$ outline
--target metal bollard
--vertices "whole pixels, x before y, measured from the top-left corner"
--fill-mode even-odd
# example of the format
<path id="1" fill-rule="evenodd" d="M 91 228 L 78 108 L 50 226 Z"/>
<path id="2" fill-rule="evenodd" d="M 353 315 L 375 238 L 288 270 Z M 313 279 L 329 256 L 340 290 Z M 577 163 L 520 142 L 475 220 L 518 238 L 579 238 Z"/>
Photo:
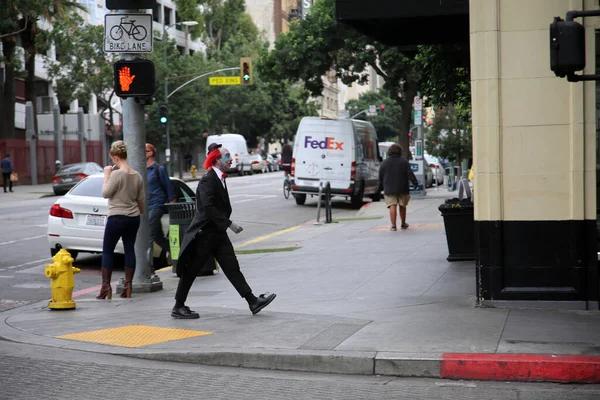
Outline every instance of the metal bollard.
<path id="1" fill-rule="evenodd" d="M 332 223 L 332 214 L 331 193 L 331 185 L 329 181 L 328 181 L 326 185 L 325 195 L 326 207 L 326 219 L 325 223 Z"/>
<path id="2" fill-rule="evenodd" d="M 323 190 L 323 184 L 321 181 L 319 184 L 318 202 L 317 211 L 317 219 L 315 223 L 313 224 L 317 225 L 322 224 L 320 221 L 321 200 L 321 198 Z"/>

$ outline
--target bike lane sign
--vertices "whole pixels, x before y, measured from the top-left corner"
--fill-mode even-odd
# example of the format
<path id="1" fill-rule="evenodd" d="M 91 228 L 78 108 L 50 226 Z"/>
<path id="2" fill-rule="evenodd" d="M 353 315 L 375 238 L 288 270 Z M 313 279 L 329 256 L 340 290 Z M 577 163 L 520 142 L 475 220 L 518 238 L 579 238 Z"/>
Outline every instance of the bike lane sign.
<path id="1" fill-rule="evenodd" d="M 134 53 L 149 53 L 153 51 L 152 46 L 152 14 L 106 14 L 104 28 L 104 52 L 109 53 L 117 53 L 121 52 Z"/>

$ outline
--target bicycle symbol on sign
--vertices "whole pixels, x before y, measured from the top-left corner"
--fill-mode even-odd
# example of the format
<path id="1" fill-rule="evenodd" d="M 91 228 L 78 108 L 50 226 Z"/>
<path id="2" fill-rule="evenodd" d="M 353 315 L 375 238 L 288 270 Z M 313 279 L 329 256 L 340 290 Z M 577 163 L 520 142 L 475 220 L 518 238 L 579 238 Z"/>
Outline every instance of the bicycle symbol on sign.
<path id="1" fill-rule="evenodd" d="M 135 25 L 135 20 L 127 21 L 127 17 L 122 17 L 120 20 L 120 24 L 112 27 L 110 31 L 110 35 L 113 40 L 120 40 L 123 36 L 123 32 L 128 34 L 129 38 L 133 37 L 136 41 L 141 41 L 145 39 L 147 35 L 147 31 L 145 27 L 141 25 Z M 124 28 L 127 25 L 129 25 L 129 29 Z"/>

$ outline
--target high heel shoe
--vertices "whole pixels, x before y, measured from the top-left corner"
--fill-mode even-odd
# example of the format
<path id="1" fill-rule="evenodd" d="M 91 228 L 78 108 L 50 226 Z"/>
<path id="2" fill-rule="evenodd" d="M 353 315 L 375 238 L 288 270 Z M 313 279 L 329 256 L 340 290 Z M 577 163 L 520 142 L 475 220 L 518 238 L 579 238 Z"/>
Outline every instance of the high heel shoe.
<path id="1" fill-rule="evenodd" d="M 132 281 L 134 273 L 134 268 L 125 268 L 125 276 L 123 290 L 121 294 L 120 295 L 121 298 L 131 298 L 132 288 Z"/>
<path id="2" fill-rule="evenodd" d="M 102 277 L 102 286 L 99 295 L 95 297 L 98 299 L 112 299 L 112 288 L 110 284 L 111 280 L 112 273 L 112 269 L 104 268 L 101 269 Z"/>

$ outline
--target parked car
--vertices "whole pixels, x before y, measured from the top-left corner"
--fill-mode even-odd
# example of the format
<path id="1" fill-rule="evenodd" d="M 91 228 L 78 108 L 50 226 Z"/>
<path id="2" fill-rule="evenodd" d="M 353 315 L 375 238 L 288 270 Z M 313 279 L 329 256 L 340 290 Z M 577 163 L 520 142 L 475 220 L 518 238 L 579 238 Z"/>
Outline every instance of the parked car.
<path id="1" fill-rule="evenodd" d="M 267 162 L 269 172 L 279 171 L 280 167 L 279 163 L 278 162 L 272 155 L 268 154 L 265 157 L 265 158 Z"/>
<path id="2" fill-rule="evenodd" d="M 102 197 L 101 190 L 104 179 L 104 174 L 93 174 L 82 180 L 62 197 L 53 204 L 50 210 L 47 226 L 48 243 L 52 257 L 62 248 L 67 249 L 75 260 L 79 252 L 101 253 L 102 249 L 105 225 L 108 211 L 108 200 Z M 170 178 L 175 192 L 177 202 L 195 202 L 195 195 L 191 188 L 184 182 L 175 178 Z M 169 219 L 168 215 L 164 215 L 161 220 L 164 233 L 168 235 Z M 122 241 L 120 239 L 115 250 L 116 254 L 124 254 Z"/>
<path id="3" fill-rule="evenodd" d="M 103 168 L 95 162 L 85 162 L 83 163 L 78 163 L 66 165 L 61 167 L 53 178 L 52 183 L 53 190 L 55 195 L 61 195 L 66 193 L 83 179 L 90 175 L 103 172 Z"/>
<path id="4" fill-rule="evenodd" d="M 264 173 L 268 171 L 268 167 L 267 162 L 261 155 L 257 154 L 254 154 L 250 156 L 250 160 L 253 173 L 254 172 L 259 172 Z"/>
<path id="5" fill-rule="evenodd" d="M 427 163 L 432 170 L 434 182 L 437 178 L 436 186 L 440 186 L 444 184 L 444 174 L 445 176 L 444 168 L 438 158 L 425 154 L 424 156 Z"/>

